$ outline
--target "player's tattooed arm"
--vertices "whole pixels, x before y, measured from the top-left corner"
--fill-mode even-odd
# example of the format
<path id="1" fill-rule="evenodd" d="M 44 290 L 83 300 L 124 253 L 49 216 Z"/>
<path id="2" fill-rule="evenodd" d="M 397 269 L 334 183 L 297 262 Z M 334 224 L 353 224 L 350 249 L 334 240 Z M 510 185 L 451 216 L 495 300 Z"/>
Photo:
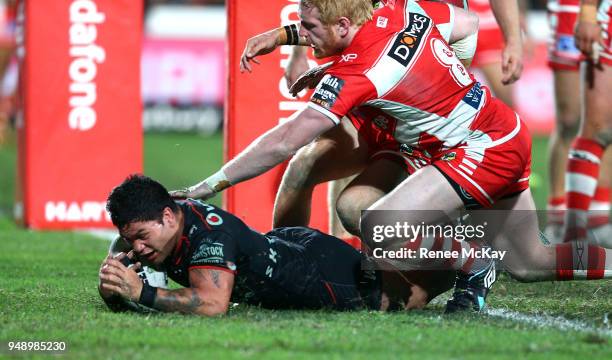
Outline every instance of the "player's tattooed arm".
<path id="1" fill-rule="evenodd" d="M 189 271 L 189 275 L 191 287 L 182 289 L 172 290 L 158 289 L 154 304 L 154 308 L 167 312 L 176 312 L 209 316 L 221 315 L 226 313 L 228 308 L 234 281 L 234 274 L 221 270 L 194 268 Z"/>

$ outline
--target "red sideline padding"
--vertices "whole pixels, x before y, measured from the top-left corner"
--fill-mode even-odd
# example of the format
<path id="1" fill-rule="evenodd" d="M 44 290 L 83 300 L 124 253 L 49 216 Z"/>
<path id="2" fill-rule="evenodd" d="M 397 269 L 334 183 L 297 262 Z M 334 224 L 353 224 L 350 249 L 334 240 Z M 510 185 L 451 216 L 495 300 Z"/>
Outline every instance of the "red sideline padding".
<path id="1" fill-rule="evenodd" d="M 294 0 L 276 0 L 266 1 L 263 7 L 261 2 L 249 0 L 229 0 L 227 4 L 228 13 L 229 77 L 225 116 L 225 143 L 224 156 L 226 161 L 234 157 L 257 137 L 287 118 L 304 106 L 308 100 L 308 94 L 296 100 L 288 92 L 283 75 L 291 47 L 283 47 L 270 54 L 260 57 L 261 65 L 254 64 L 254 73 L 240 74 L 239 69 L 240 56 L 248 39 L 257 34 L 298 20 L 297 16 L 298 2 Z M 239 217 L 252 227 L 260 231 L 268 231 L 272 225 L 272 213 L 275 196 L 284 168 L 279 166 L 264 175 L 232 187 L 224 192 L 224 207 Z M 315 190 L 310 226 L 328 232 L 327 220 L 326 187 L 322 185 Z"/>
<path id="2" fill-rule="evenodd" d="M 20 2 L 18 19 L 23 31 L 18 50 L 21 64 L 20 92 L 23 100 L 22 117 L 18 121 L 18 191 L 15 211 L 18 219 L 27 226 L 39 229 L 56 229 L 112 226 L 104 209 L 106 198 L 111 189 L 130 173 L 142 171 L 142 141 L 140 83 L 140 60 L 142 29 L 142 1 L 132 0 L 29 0 Z"/>

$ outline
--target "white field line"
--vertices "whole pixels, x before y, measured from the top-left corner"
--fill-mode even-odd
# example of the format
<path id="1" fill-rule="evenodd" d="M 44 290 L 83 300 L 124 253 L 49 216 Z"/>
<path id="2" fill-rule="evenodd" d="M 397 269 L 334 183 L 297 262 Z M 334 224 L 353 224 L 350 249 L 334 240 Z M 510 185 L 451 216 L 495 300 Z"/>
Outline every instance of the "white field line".
<path id="1" fill-rule="evenodd" d="M 588 333 L 594 333 L 603 336 L 612 337 L 612 328 L 606 327 L 595 327 L 579 320 L 573 320 L 558 316 L 554 316 L 543 314 L 529 314 L 503 309 L 497 309 L 487 308 L 485 310 L 485 314 L 491 316 L 526 324 L 537 327 L 554 328 L 565 331 L 574 331 Z M 604 324 L 609 324 L 607 315 L 604 319 Z"/>
<path id="2" fill-rule="evenodd" d="M 593 333 L 601 336 L 612 337 L 612 329 L 607 314 L 604 319 L 605 327 L 596 327 L 580 320 L 575 320 L 569 319 L 559 316 L 555 316 L 543 314 L 528 314 L 506 309 L 499 309 L 491 308 L 487 306 L 484 311 L 485 315 L 532 326 L 538 328 L 550 328 L 565 331 L 574 331 L 584 333 Z M 449 291 L 436 297 L 430 304 L 440 304 L 444 306 L 447 300 L 451 295 L 453 291 Z"/>

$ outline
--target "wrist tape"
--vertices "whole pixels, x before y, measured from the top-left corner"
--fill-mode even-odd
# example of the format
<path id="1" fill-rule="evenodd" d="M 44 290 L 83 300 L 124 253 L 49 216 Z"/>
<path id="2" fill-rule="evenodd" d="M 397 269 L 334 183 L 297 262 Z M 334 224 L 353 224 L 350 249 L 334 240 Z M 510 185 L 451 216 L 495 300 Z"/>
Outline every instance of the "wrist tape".
<path id="1" fill-rule="evenodd" d="M 300 37 L 299 36 L 299 32 L 297 24 L 291 24 L 283 27 L 285 31 L 287 42 L 286 40 L 286 45 L 298 45 Z"/>
<path id="2" fill-rule="evenodd" d="M 158 289 L 155 287 L 153 287 L 146 283 L 144 283 L 143 286 L 138 303 L 139 303 L 150 308 L 153 308 Z"/>
<path id="3" fill-rule="evenodd" d="M 223 170 L 222 169 L 217 172 L 206 179 L 203 181 L 207 184 L 216 192 L 219 192 L 231 186 L 231 184 Z"/>

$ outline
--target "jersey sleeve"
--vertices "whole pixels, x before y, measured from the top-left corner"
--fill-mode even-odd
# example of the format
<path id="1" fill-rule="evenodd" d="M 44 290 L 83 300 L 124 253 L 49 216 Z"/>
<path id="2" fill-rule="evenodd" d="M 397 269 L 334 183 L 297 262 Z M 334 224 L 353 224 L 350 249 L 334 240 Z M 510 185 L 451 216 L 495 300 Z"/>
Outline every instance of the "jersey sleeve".
<path id="1" fill-rule="evenodd" d="M 308 106 L 320 112 L 329 118 L 337 125 L 342 117 L 346 115 L 352 108 L 356 107 L 367 100 L 372 95 L 373 87 L 366 77 L 362 75 L 338 75 L 334 73 L 326 73 L 315 89 Z"/>
<path id="2" fill-rule="evenodd" d="M 194 247 L 193 251 L 190 256 L 188 267 L 189 270 L 196 268 L 207 268 L 214 269 L 236 273 L 237 241 L 228 234 L 221 231 L 213 231 L 206 234 Z"/>
<path id="3" fill-rule="evenodd" d="M 424 10 L 424 13 L 432 19 L 436 27 L 446 42 L 449 42 L 454 25 L 455 19 L 455 11 L 454 7 L 448 3 L 429 1 L 422 1 L 417 4 Z"/>

